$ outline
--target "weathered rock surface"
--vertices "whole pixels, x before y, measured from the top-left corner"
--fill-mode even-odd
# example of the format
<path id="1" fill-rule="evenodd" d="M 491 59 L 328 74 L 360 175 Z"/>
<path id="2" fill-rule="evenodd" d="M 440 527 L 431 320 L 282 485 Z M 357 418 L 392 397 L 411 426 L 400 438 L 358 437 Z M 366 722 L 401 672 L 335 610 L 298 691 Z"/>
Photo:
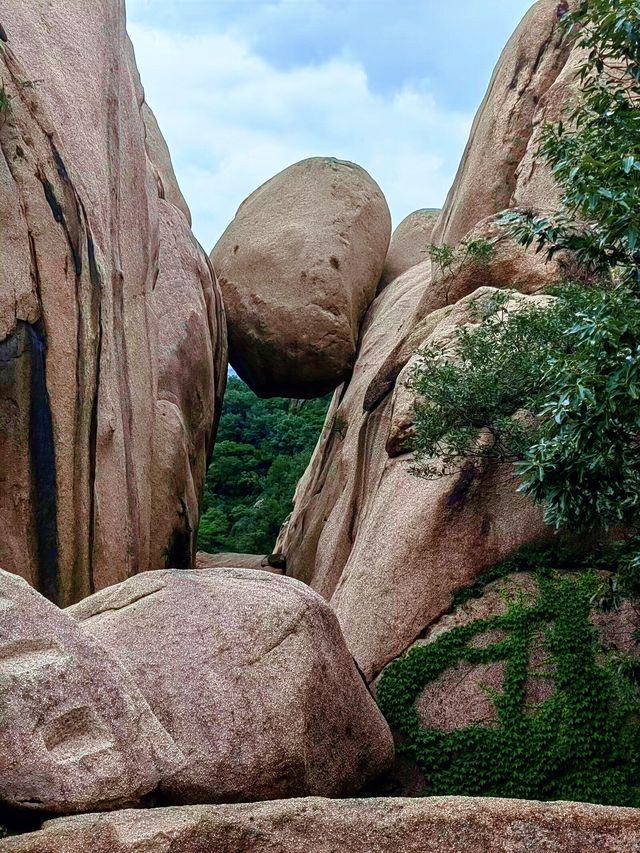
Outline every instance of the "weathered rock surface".
<path id="1" fill-rule="evenodd" d="M 449 608 L 454 591 L 470 584 L 487 567 L 505 558 L 525 543 L 548 536 L 540 510 L 516 492 L 517 482 L 511 465 L 466 466 L 461 474 L 428 481 L 410 474 L 411 452 L 412 399 L 395 367 L 388 385 L 380 384 L 381 369 L 401 353 L 408 340 L 414 354 L 425 342 L 450 341 L 460 325 L 478 322 L 477 309 L 497 291 L 487 287 L 416 322 L 415 311 L 430 282 L 427 262 L 408 271 L 377 297 L 364 322 L 359 359 L 351 382 L 336 395 L 329 411 L 326 429 L 297 491 L 292 515 L 282 532 L 275 549 L 286 556 L 287 572 L 306 581 L 332 603 L 349 647 L 369 681 L 389 662 L 403 652 L 430 624 Z M 525 305 L 532 297 L 515 295 L 514 300 Z"/>
<path id="2" fill-rule="evenodd" d="M 394 457 L 411 452 L 414 448 L 414 411 L 415 395 L 410 386 L 410 382 L 413 371 L 420 361 L 420 347 L 436 343 L 445 345 L 451 359 L 455 360 L 455 344 L 457 332 L 462 326 L 471 329 L 478 324 L 483 308 L 496 293 L 497 289 L 481 287 L 462 298 L 458 303 L 424 314 L 424 303 L 432 289 L 426 290 L 414 317 L 415 326 L 397 353 L 401 357 L 411 349 L 412 353 L 403 367 L 397 372 L 402 362 L 393 362 L 393 372 L 398 374 L 393 395 L 393 408 L 386 445 L 388 455 Z M 528 307 L 546 307 L 553 299 L 542 294 L 527 296 L 510 290 L 508 300 L 501 306 L 505 316 Z"/>
<path id="3" fill-rule="evenodd" d="M 572 49 L 572 40 L 565 35 L 559 25 L 563 14 L 569 7 L 567 3 L 556 0 L 538 0 L 528 12 L 505 48 L 495 70 L 486 96 L 476 116 L 462 161 L 433 235 L 433 242 L 456 244 L 481 220 L 513 205 L 513 196 L 518 184 L 518 171 L 534 132 L 534 126 L 548 115 L 545 96 L 563 71 Z M 541 195 L 530 195 L 531 206 L 544 207 L 543 199 L 551 200 L 555 196 L 547 187 L 547 179 L 543 178 L 546 189 Z"/>
<path id="4" fill-rule="evenodd" d="M 183 756 L 149 707 L 126 670 L 81 627 L 17 576 L 0 570 L 0 800 L 15 807 L 61 813 L 99 810 L 133 804 L 184 764 Z"/>
<path id="5" fill-rule="evenodd" d="M 127 667 L 149 704 L 187 757 L 185 769 L 162 782 L 161 791 L 175 803 L 240 801 L 306 795 L 339 796 L 356 792 L 392 761 L 393 749 L 390 732 L 345 646 L 336 618 L 322 599 L 301 583 L 262 572 L 225 568 L 209 570 L 152 572 L 141 574 L 113 588 L 99 592 L 69 610 L 86 631 L 113 653 Z"/>
<path id="6" fill-rule="evenodd" d="M 506 659 L 479 664 L 462 658 L 425 686 L 414 703 L 422 726 L 448 733 L 475 725 L 492 726 L 499 720 L 495 697 L 503 693 L 506 670 Z M 537 577 L 528 571 L 509 575 L 488 584 L 479 596 L 471 599 L 440 618 L 407 651 L 430 645 L 453 630 L 505 615 L 510 605 L 515 604 L 534 607 L 540 594 Z M 599 656 L 611 652 L 640 659 L 640 647 L 637 640 L 640 623 L 640 606 L 638 601 L 626 599 L 618 607 L 602 610 L 594 600 L 590 620 L 597 631 L 601 645 Z M 540 622 L 534 627 L 529 648 L 528 669 L 524 698 L 528 713 L 532 713 L 556 692 L 555 670 L 546 641 L 548 623 Z M 489 648 L 508 639 L 508 632 L 495 626 L 476 634 L 467 644 L 473 648 Z"/>
<path id="7" fill-rule="evenodd" d="M 432 234 L 439 217 L 440 211 L 435 209 L 422 209 L 412 213 L 403 220 L 393 232 L 380 283 L 379 290 L 383 289 L 400 275 L 417 264 L 429 259 L 428 248 L 432 241 Z"/>
<path id="8" fill-rule="evenodd" d="M 423 726 L 443 731 L 455 731 L 475 724 L 492 726 L 498 719 L 496 706 L 491 697 L 502 692 L 505 675 L 505 661 L 499 661 L 486 664 L 474 664 L 461 660 L 457 665 L 446 670 L 436 679 L 427 685 L 416 701 L 416 707 Z M 505 614 L 510 601 L 519 601 L 533 605 L 537 596 L 537 584 L 534 576 L 528 572 L 505 577 L 488 585 L 480 598 L 475 598 L 438 620 L 411 648 L 431 643 L 453 629 Z M 534 708 L 554 693 L 554 684 L 549 671 L 544 668 L 545 652 L 541 635 L 532 644 L 529 664 L 530 671 L 537 673 L 526 685 L 527 704 Z M 490 646 L 503 640 L 505 632 L 495 629 L 473 639 L 472 645 L 479 647 Z"/>
<path id="9" fill-rule="evenodd" d="M 226 340 L 222 303 L 211 268 L 191 235 L 168 155 L 144 99 L 125 29 L 124 5 L 118 0 L 18 3 L 0 0 L 0 18 L 7 40 L 0 43 L 0 75 L 10 101 L 0 120 L 0 454 L 0 566 L 21 574 L 53 600 L 66 604 L 141 570 L 163 566 L 178 537 L 181 557 L 194 551 L 198 490 L 212 438 L 226 371 Z M 185 359 L 184 369 L 167 380 L 167 371 L 174 371 L 176 353 Z M 187 374 L 194 388 L 181 387 Z"/>
<path id="10" fill-rule="evenodd" d="M 221 553 L 211 554 L 200 551 L 196 555 L 196 568 L 202 569 L 225 568 L 235 568 L 250 569 L 269 572 L 282 575 L 284 571 L 282 567 L 275 565 L 271 565 L 269 561 L 277 563 L 277 555 L 260 555 L 233 553 Z"/>
<path id="11" fill-rule="evenodd" d="M 213 448 L 215 426 L 219 417 L 226 383 L 226 334 L 224 312 L 214 274 L 207 257 L 193 237 L 181 211 L 165 201 L 159 199 L 160 235 L 159 276 L 153 293 L 158 325 L 157 360 L 157 385 L 153 453 L 149 568 L 191 568 L 195 557 L 199 507 L 208 465 Z"/>
<path id="12" fill-rule="evenodd" d="M 553 210 L 559 208 L 560 192 L 547 163 L 535 156 L 540 146 L 543 131 L 546 124 L 562 120 L 566 122 L 575 103 L 579 88 L 577 73 L 579 65 L 584 58 L 583 49 L 575 47 L 571 52 L 561 72 L 539 101 L 533 121 L 533 131 L 524 156 L 520 162 L 515 174 L 516 182 L 511 205 L 520 208 L 540 210 Z"/>
<path id="13" fill-rule="evenodd" d="M 435 264 L 430 286 L 425 290 L 416 315 L 421 318 L 435 310 L 453 304 L 482 287 L 507 288 L 527 294 L 536 294 L 567 279 L 572 257 L 567 252 L 557 253 L 551 261 L 547 259 L 546 253 L 524 248 L 499 223 L 500 215 L 482 220 L 473 227 L 465 239 L 470 242 L 478 242 L 490 249 L 487 255 L 478 257 L 465 251 L 450 269 L 437 268 Z"/>
<path id="14" fill-rule="evenodd" d="M 255 191 L 242 203 L 235 217 L 210 255 L 223 291 L 228 320 L 231 363 L 243 379 L 261 396 L 316 397 L 335 389 L 349 374 L 355 359 L 360 322 L 376 291 L 389 243 L 391 223 L 387 204 L 377 184 L 364 170 L 354 164 L 329 158 L 312 158 L 290 166 Z"/>
<path id="15" fill-rule="evenodd" d="M 343 853 L 525 853 L 629 853 L 640 848 L 640 810 L 575 803 L 543 803 L 518 800 L 444 797 L 440 798 L 344 800 L 301 799 L 249 805 L 199 806 L 82 816 L 46 822 L 42 831 L 0 842 L 1 853 L 143 853 L 204 853 L 209 850 L 218 853 Z"/>

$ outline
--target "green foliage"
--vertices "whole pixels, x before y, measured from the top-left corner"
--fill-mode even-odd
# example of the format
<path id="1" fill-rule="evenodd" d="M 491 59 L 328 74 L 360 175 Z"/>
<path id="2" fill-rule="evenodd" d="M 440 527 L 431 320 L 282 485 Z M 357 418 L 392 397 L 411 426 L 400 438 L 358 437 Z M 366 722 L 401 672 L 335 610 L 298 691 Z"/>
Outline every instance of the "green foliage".
<path id="1" fill-rule="evenodd" d="M 566 337 L 568 348 L 555 354 L 549 368 L 548 400 L 541 408 L 543 426 L 537 439 L 517 469 L 524 480 L 522 489 L 535 500 L 546 505 L 546 520 L 557 527 L 592 528 L 618 522 L 637 525 L 640 519 L 640 300 L 625 287 L 621 286 L 610 292 L 603 293 L 598 304 L 578 314 Z"/>
<path id="2" fill-rule="evenodd" d="M 443 634 L 432 643 L 416 647 L 387 667 L 378 686 L 378 702 L 390 725 L 401 735 L 399 751 L 415 761 L 425 776 L 427 795 L 500 796 L 547 800 L 561 799 L 640 807 L 638 775 L 640 768 L 640 702 L 636 688 L 637 664 L 603 649 L 589 617 L 602 583 L 591 570 L 577 575 L 563 575 L 549 569 L 549 557 L 530 555 L 537 567 L 539 595 L 535 602 L 511 601 L 504 615 L 476 621 Z M 489 726 L 473 725 L 450 733 L 423 727 L 414 703 L 428 684 L 463 660 L 472 664 L 505 663 L 503 689 L 490 698 L 496 709 L 497 723 Z M 527 703 L 527 684 L 532 646 L 542 638 L 546 658 L 545 669 L 555 684 L 552 696 L 533 708 Z M 473 639 L 498 628 L 505 638 L 484 647 L 473 646 Z"/>
<path id="3" fill-rule="evenodd" d="M 494 246 L 490 241 L 483 238 L 462 240 L 457 246 L 429 244 L 427 250 L 432 263 L 439 269 L 440 273 L 447 277 L 453 273 L 454 268 L 469 260 L 473 261 L 479 265 L 487 265 L 494 252 Z"/>
<path id="4" fill-rule="evenodd" d="M 578 555 L 575 550 L 562 542 L 557 541 L 552 545 L 539 546 L 534 543 L 524 546 L 512 557 L 487 569 L 480 577 L 473 586 L 459 589 L 454 595 L 452 601 L 452 610 L 475 598 L 481 598 L 488 585 L 507 576 L 522 572 L 548 575 L 554 571 L 573 572 L 588 569 L 608 569 L 612 565 L 617 565 L 620 559 L 630 552 L 635 554 L 639 548 L 634 542 L 621 544 L 616 550 L 600 550 L 593 548 L 588 557 Z"/>
<path id="5" fill-rule="evenodd" d="M 585 55 L 579 73 L 581 93 L 566 123 L 546 126 L 538 156 L 549 164 L 562 192 L 562 212 L 542 218 L 531 212 L 511 212 L 502 219 L 519 241 L 551 256 L 561 249 L 571 250 L 583 266 L 608 286 L 597 291 L 597 299 L 574 305 L 573 315 L 556 306 L 545 321 L 535 311 L 505 322 L 486 323 L 480 331 L 458 336 L 461 364 L 431 348 L 413 381 L 422 399 L 418 409 L 418 471 L 433 477 L 453 469 L 464 456 L 517 461 L 523 491 L 545 507 L 547 523 L 579 529 L 606 527 L 613 523 L 640 524 L 640 374 L 639 370 L 640 340 L 640 147 L 640 6 L 636 0 L 586 0 L 565 16 L 563 25 L 574 34 Z M 531 412 L 536 418 L 512 417 L 520 408 Z M 452 250 L 445 248 L 445 264 L 451 260 Z"/>
<path id="6" fill-rule="evenodd" d="M 281 525 L 291 510 L 293 494 L 321 432 L 328 404 L 327 400 L 299 401 L 276 399 L 265 400 L 256 397 L 240 379 L 234 377 L 229 380 L 213 458 L 206 479 L 202 517 L 199 530 L 198 548 L 210 552 L 268 553 L 272 550 Z"/>
<path id="7" fill-rule="evenodd" d="M 588 0 L 566 19 L 566 27 L 579 29 L 578 42 L 586 51 L 580 73 L 582 92 L 568 123 L 546 127 L 539 156 L 548 162 L 563 193 L 563 212 L 555 218 L 541 218 L 528 214 L 511 214 L 505 219 L 520 242 L 546 250 L 549 255 L 565 247 L 576 252 L 579 260 L 606 274 L 617 285 L 592 312 L 580 313 L 569 329 L 570 351 L 550 365 L 553 381 L 549 398 L 542 411 L 546 427 L 518 470 L 524 479 L 522 490 L 546 506 L 546 520 L 556 526 L 569 525 L 579 529 L 619 523 L 639 524 L 640 422 L 638 415 L 640 332 L 638 289 L 640 282 L 640 165 L 638 142 L 640 138 L 640 7 L 636 0 Z"/>
<path id="8" fill-rule="evenodd" d="M 539 422 L 523 413 L 538 413 L 546 400 L 550 389 L 549 360 L 557 359 L 572 347 L 565 331 L 577 313 L 598 303 L 598 292 L 574 286 L 559 290 L 556 302 L 550 308 L 528 307 L 516 311 L 505 309 L 512 293 L 500 291 L 489 303 L 483 314 L 478 311 L 477 324 L 458 328 L 452 345 L 434 344 L 424 348 L 410 378 L 410 386 L 418 395 L 415 406 L 416 454 L 414 472 L 431 479 L 458 470 L 469 460 L 494 459 L 501 462 L 521 460 L 539 433 Z"/>
<path id="9" fill-rule="evenodd" d="M 7 93 L 5 85 L 3 81 L 0 81 L 0 119 L 4 119 L 10 110 L 11 106 L 11 96 Z"/>

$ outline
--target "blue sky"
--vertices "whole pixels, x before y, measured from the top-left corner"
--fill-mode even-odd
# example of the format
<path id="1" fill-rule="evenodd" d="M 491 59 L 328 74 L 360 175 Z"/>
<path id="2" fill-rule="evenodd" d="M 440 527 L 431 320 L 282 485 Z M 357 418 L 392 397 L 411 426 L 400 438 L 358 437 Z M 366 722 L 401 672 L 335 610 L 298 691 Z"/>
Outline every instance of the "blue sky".
<path id="1" fill-rule="evenodd" d="M 127 0 L 129 26 L 148 100 L 169 143 L 180 184 L 193 212 L 195 234 L 209 252 L 241 203 L 254 188 L 288 165 L 311 155 L 333 156 L 358 162 L 377 180 L 387 197 L 395 224 L 416 208 L 441 206 L 454 175 L 475 113 L 505 42 L 531 4 L 529 0 L 235 0 Z"/>

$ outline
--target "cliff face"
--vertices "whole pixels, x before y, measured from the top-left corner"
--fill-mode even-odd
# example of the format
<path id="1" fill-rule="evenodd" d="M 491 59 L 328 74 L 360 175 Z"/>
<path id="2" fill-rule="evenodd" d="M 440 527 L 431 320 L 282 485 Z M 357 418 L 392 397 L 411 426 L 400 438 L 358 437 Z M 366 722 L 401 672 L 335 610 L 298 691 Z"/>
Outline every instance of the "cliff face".
<path id="1" fill-rule="evenodd" d="M 518 185 L 522 178 L 519 167 L 536 144 L 537 134 L 535 130 L 541 119 L 546 119 L 545 109 L 548 94 L 562 73 L 571 53 L 572 43 L 558 26 L 569 4 L 556 0 L 538 0 L 527 13 L 504 49 L 493 75 L 485 98 L 477 113 L 459 169 L 432 236 L 433 242 L 456 244 L 481 220 L 511 206 L 515 196 L 520 204 L 544 207 L 554 204 L 555 196 L 549 184 L 538 186 L 539 193 L 530 192 L 525 195 Z"/>
<path id="2" fill-rule="evenodd" d="M 0 563 L 64 605 L 142 570 L 191 562 L 200 494 L 226 376 L 226 333 L 221 298 L 211 266 L 190 232 L 187 208 L 177 186 L 164 140 L 144 99 L 125 26 L 124 4 L 120 0 L 74 1 L 53 5 L 42 0 L 21 4 L 0 0 L 0 74 L 5 90 L 0 123 L 0 265 Z"/>
<path id="3" fill-rule="evenodd" d="M 338 615 L 348 643 L 368 679 L 372 679 L 449 607 L 454 590 L 471 583 L 484 568 L 506 557 L 524 543 L 548 536 L 539 511 L 517 494 L 511 466 L 495 466 L 431 483 L 410 475 L 412 400 L 405 384 L 411 359 L 425 343 L 449 337 L 455 327 L 471 323 L 470 300 L 489 297 L 491 289 L 478 290 L 484 283 L 532 294 L 563 277 L 562 263 L 544 265 L 540 257 L 519 248 L 495 227 L 495 213 L 520 204 L 544 210 L 557 204 L 557 191 L 547 170 L 532 164 L 540 120 L 554 118 L 572 90 L 576 55 L 557 27 L 567 4 L 540 0 L 529 12 L 504 51 L 474 125 L 456 180 L 430 240 L 454 245 L 467 236 L 488 239 L 494 247 L 492 262 L 480 270 L 467 263 L 453 270 L 452 280 L 443 282 L 441 273 L 425 259 L 391 281 L 371 305 L 363 323 L 355 368 L 351 380 L 336 391 L 324 431 L 308 469 L 297 489 L 293 513 L 281 532 L 276 548 L 287 559 L 287 573 L 304 580 L 330 600 Z"/>

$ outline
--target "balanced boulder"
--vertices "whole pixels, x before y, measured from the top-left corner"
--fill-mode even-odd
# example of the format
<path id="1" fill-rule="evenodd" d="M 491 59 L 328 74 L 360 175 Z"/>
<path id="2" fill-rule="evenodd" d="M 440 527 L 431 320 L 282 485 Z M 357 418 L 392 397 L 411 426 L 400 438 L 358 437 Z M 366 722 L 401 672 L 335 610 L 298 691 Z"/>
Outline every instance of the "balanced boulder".
<path id="1" fill-rule="evenodd" d="M 0 570 L 0 801 L 15 807 L 63 814 L 119 807 L 136 802 L 183 765 L 183 756 L 152 712 L 126 670 L 75 621 L 16 576 Z"/>
<path id="2" fill-rule="evenodd" d="M 172 803 L 194 803 L 270 799 L 311 794 L 332 797 L 356 792 L 389 764 L 394 753 L 390 732 L 348 652 L 333 613 L 320 597 L 297 581 L 257 571 L 223 568 L 210 570 L 148 572 L 93 595 L 68 611 L 80 621 L 83 628 L 121 660 L 188 760 L 185 769 L 163 781 L 161 790 Z"/>
<path id="3" fill-rule="evenodd" d="M 334 389 L 348 376 L 354 362 L 361 319 L 375 295 L 389 244 L 391 228 L 390 214 L 382 192 L 368 173 L 355 164 L 330 158 L 311 158 L 290 166 L 255 191 L 244 202 L 210 255 L 223 292 L 228 321 L 231 364 L 259 396 L 318 397 Z"/>

